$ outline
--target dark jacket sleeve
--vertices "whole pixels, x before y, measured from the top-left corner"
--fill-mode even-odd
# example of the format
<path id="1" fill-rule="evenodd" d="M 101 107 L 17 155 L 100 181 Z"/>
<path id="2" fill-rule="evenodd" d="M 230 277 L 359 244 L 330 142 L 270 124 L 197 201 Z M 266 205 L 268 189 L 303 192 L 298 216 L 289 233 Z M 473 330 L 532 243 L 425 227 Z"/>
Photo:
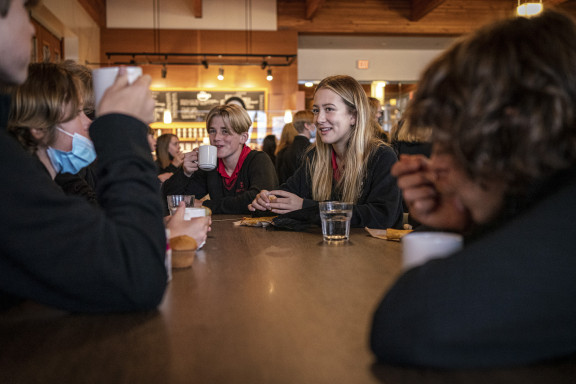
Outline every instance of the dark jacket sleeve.
<path id="1" fill-rule="evenodd" d="M 147 126 L 139 121 L 124 115 L 111 114 L 98 118 L 89 129 L 99 158 L 97 173 L 99 182 L 97 192 L 100 208 L 93 206 L 81 198 L 66 196 L 47 175 L 36 167 L 32 157 L 24 152 L 19 145 L 4 132 L 0 132 L 0 165 L 4 177 L 12 182 L 2 184 L 0 236 L 0 295 L 33 300 L 69 311 L 98 312 L 144 310 L 155 308 L 161 302 L 166 284 L 166 273 L 164 261 L 166 243 L 155 170 L 146 137 Z"/>
<path id="2" fill-rule="evenodd" d="M 444 259 L 434 260 L 404 273 L 388 292 L 376 311 L 372 325 L 371 346 L 379 360 L 387 363 L 448 368 L 472 368 L 506 366 L 525 364 L 576 353 L 576 285 L 574 279 L 576 268 L 576 227 L 572 224 L 576 211 L 576 188 L 573 184 L 505 225 L 470 244 L 458 253 Z"/>
<path id="3" fill-rule="evenodd" d="M 210 196 L 210 200 L 204 201 L 203 205 L 211 209 L 214 213 L 221 214 L 249 214 L 248 206 L 262 189 L 272 190 L 278 187 L 278 179 L 272 162 L 266 153 L 259 151 L 252 151 L 242 166 L 236 185 L 237 189 L 240 183 L 244 183 L 244 187 L 242 191 L 237 193 L 232 196 L 224 196 L 222 193 L 222 181 L 218 174 L 218 187 L 210 188 L 209 192 Z"/>

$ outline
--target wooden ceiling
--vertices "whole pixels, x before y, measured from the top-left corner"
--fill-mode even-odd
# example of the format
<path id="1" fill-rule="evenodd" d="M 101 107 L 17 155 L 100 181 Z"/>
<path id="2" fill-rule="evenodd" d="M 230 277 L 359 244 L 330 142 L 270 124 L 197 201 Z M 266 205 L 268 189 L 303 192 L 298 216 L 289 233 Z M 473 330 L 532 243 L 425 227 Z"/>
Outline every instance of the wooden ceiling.
<path id="1" fill-rule="evenodd" d="M 458 35 L 469 32 L 485 22 L 509 16 L 516 8 L 517 0 L 277 0 L 278 30 L 295 30 L 302 34 L 370 34 L 428 36 Z M 106 0 L 78 0 L 100 27 L 105 28 L 106 18 Z M 576 16 L 576 0 L 541 0 L 545 6 L 556 6 Z M 203 18 L 202 8 L 203 0 L 187 0 L 190 4 L 196 18 Z M 160 2 L 169 0 L 155 0 Z"/>

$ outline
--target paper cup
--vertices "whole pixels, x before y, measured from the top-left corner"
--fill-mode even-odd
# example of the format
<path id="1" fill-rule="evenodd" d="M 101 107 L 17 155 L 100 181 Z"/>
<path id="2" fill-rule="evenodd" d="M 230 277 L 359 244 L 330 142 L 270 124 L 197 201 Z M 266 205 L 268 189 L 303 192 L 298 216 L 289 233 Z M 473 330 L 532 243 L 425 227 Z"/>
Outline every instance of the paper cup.
<path id="1" fill-rule="evenodd" d="M 105 67 L 92 70 L 93 88 L 94 88 L 95 102 L 97 108 L 104 93 L 114 82 L 118 73 L 119 67 Z M 136 79 L 142 75 L 142 68 L 134 66 L 126 66 L 129 84 L 133 83 Z"/>
<path id="2" fill-rule="evenodd" d="M 423 264 L 432 259 L 445 257 L 458 251 L 463 248 L 463 238 L 460 234 L 440 232 L 414 232 L 407 235 L 402 238 L 403 250 L 403 269 L 406 270 Z"/>

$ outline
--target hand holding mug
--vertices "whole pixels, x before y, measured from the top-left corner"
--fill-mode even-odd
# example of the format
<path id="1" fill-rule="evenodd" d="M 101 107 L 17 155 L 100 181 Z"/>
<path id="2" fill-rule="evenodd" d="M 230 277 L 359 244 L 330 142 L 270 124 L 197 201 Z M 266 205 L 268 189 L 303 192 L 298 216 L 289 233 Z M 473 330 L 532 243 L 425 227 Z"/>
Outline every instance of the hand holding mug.
<path id="1" fill-rule="evenodd" d="M 198 149 L 191 150 L 193 151 L 184 154 L 183 164 L 182 162 L 184 172 L 187 177 L 191 177 L 190 176 L 199 169 L 198 166 Z"/>

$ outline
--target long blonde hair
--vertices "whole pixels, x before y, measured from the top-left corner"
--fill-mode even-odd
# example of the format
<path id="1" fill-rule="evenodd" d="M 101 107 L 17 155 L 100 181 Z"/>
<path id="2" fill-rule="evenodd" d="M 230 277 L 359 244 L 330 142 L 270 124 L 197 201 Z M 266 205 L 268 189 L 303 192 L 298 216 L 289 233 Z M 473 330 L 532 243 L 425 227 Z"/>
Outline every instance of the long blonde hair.
<path id="1" fill-rule="evenodd" d="M 341 196 L 340 200 L 356 203 L 361 195 L 366 174 L 368 159 L 373 151 L 380 145 L 387 145 L 375 137 L 376 127 L 367 96 L 361 85 L 353 77 L 342 75 L 328 77 L 322 80 L 316 88 L 315 93 L 322 89 L 328 89 L 340 96 L 347 107 L 349 112 L 356 117 L 355 125 L 351 127 L 351 131 L 344 159 L 345 166 L 341 171 L 341 178 L 336 184 L 336 192 Z M 321 201 L 331 199 L 333 179 L 332 164 L 332 146 L 323 142 L 320 135 L 315 145 L 316 150 L 314 155 L 307 165 L 312 177 L 312 195 L 314 200 Z"/>
<path id="2" fill-rule="evenodd" d="M 276 155 L 280 152 L 279 151 L 285 148 L 290 145 L 293 141 L 295 136 L 299 135 L 298 134 L 293 124 L 294 123 L 288 123 L 284 125 L 281 135 L 280 140 L 277 146 L 275 151 L 275 155 Z"/>

